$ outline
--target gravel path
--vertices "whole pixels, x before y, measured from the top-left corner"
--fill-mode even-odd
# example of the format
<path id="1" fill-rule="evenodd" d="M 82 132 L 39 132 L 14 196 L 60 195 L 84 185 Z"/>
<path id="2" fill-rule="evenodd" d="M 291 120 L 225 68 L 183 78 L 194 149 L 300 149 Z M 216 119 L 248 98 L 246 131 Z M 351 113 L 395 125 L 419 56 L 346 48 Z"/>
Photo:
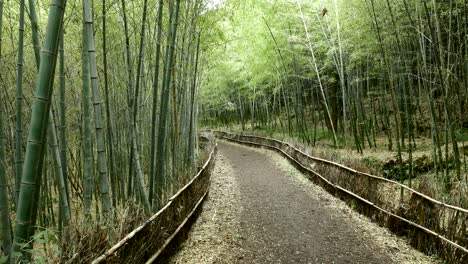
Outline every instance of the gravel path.
<path id="1" fill-rule="evenodd" d="M 213 175 L 209 198 L 204 204 L 202 212 L 190 231 L 189 238 L 184 244 L 182 248 L 169 262 L 174 263 L 191 263 L 195 264 L 210 263 L 349 263 L 437 263 L 436 261 L 411 248 L 402 240 L 353 211 L 343 202 L 338 200 L 310 182 L 284 159 L 274 152 L 261 149 L 255 149 L 221 141 L 216 165 Z"/>

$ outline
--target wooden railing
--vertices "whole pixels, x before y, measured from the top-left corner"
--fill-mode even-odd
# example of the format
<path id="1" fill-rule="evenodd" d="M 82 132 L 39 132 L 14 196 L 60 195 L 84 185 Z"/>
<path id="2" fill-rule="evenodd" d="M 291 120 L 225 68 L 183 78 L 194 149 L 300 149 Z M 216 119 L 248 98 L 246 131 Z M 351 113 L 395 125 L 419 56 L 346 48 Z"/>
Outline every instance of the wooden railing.
<path id="1" fill-rule="evenodd" d="M 290 144 L 274 139 L 249 135 L 241 135 L 220 131 L 214 131 L 215 135 L 220 138 L 252 146 L 265 147 L 275 150 L 286 157 L 313 181 L 321 186 L 331 193 L 354 205 L 355 209 L 398 234 L 407 236 L 413 246 L 424 252 L 437 254 L 444 257 L 449 263 L 468 263 L 468 209 L 444 203 L 405 185 L 398 182 L 381 177 L 361 172 L 337 163 L 308 155 Z"/>
<path id="2" fill-rule="evenodd" d="M 143 223 L 128 234 L 121 240 L 92 262 L 93 264 L 104 263 L 153 263 L 161 254 L 185 225 L 204 200 L 208 193 L 210 184 L 211 172 L 214 165 L 217 146 L 214 146 L 206 162 L 194 178 L 174 195 L 165 206 Z"/>

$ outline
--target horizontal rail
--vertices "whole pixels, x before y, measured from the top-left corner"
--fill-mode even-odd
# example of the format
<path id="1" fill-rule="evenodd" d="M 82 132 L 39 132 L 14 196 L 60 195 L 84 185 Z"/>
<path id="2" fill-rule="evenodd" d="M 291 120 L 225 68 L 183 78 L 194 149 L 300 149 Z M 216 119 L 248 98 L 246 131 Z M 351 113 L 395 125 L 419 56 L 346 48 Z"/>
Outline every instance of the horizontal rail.
<path id="1" fill-rule="evenodd" d="M 209 191 L 209 189 L 208 188 L 191 211 L 184 220 L 178 227 L 174 233 L 167 239 L 163 245 L 146 263 L 146 264 L 150 264 L 154 262 L 171 242 L 174 238 L 180 231 L 185 225 L 195 212 L 203 201 L 207 195 Z"/>
<path id="2" fill-rule="evenodd" d="M 331 182 L 321 175 L 315 171 L 305 166 L 299 161 L 294 158 L 282 149 L 275 146 L 261 144 L 256 142 L 247 141 L 221 136 L 221 138 L 231 141 L 245 144 L 252 145 L 267 147 L 275 150 L 279 152 L 299 166 L 303 169 L 314 175 L 318 177 L 327 184 L 335 189 L 337 189 L 359 200 L 364 203 L 369 205 L 382 212 L 390 216 L 398 219 L 412 226 L 438 238 L 447 243 L 453 246 L 466 253 L 468 253 L 468 249 L 460 245 L 437 233 L 436 232 L 393 213 L 380 207 L 368 200 L 342 187 Z M 305 156 L 310 157 L 310 156 L 302 152 L 296 148 L 287 143 L 282 142 L 278 140 L 270 139 L 266 138 L 256 137 L 258 138 L 276 141 L 278 143 L 286 144 L 293 149 L 300 152 Z M 348 169 L 353 172 L 357 172 L 356 170 L 346 167 L 336 163 L 321 159 L 320 160 L 326 161 L 326 163 L 334 165 L 340 165 L 339 167 Z M 373 178 L 382 178 L 375 176 L 369 174 L 369 175 L 362 173 L 368 176 L 373 176 Z M 446 206 L 446 204 L 438 203 L 441 205 Z M 413 190 L 409 186 L 408 189 Z M 251 137 L 256 138 L 253 136 L 246 136 Z M 465 209 L 459 208 L 463 211 Z M 223 132 L 221 132 L 227 134 L 229 133 Z"/>
<path id="3" fill-rule="evenodd" d="M 127 243 L 140 232 L 149 224 L 155 220 L 170 207 L 175 199 L 179 196 L 189 187 L 193 184 L 196 179 L 200 177 L 207 168 L 214 158 L 215 154 L 216 154 L 217 144 L 216 144 L 213 149 L 210 153 L 207 160 L 194 178 L 177 192 L 177 193 L 170 198 L 168 203 L 161 209 L 142 224 L 133 230 L 117 243 L 112 247 L 100 256 L 92 261 L 92 264 L 98 264 L 103 262 L 110 256 L 114 254 L 123 246 Z M 158 252 L 163 250 L 170 242 L 185 224 L 199 205 L 203 200 L 208 192 L 209 188 L 208 188 L 192 210 L 182 223 L 177 229 L 165 242 L 162 248 L 159 249 Z"/>

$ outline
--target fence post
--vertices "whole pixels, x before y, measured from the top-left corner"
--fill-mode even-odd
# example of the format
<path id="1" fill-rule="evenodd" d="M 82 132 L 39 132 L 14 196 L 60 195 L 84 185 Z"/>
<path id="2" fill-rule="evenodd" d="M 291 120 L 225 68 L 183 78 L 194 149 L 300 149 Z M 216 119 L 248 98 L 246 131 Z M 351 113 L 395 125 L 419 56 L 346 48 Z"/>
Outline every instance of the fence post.
<path id="1" fill-rule="evenodd" d="M 422 226 L 424 226 L 425 219 L 424 204 L 422 200 L 419 207 L 419 224 Z M 423 236 L 423 232 L 419 231 L 418 232 L 418 250 L 421 251 L 422 251 L 423 247 L 423 243 L 424 241 Z"/>

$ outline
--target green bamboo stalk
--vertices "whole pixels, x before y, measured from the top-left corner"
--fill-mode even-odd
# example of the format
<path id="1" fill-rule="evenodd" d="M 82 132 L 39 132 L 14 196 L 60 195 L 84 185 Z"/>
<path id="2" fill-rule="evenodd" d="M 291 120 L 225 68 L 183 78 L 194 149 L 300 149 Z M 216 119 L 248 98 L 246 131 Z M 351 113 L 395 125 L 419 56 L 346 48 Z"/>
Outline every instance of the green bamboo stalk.
<path id="1" fill-rule="evenodd" d="M 177 103 L 176 78 L 175 75 L 176 62 L 174 61 L 172 68 L 171 74 L 172 74 L 171 92 L 172 96 L 172 124 L 171 128 L 173 129 L 173 145 L 172 160 L 173 168 L 172 166 L 173 171 L 173 175 L 176 176 L 177 173 L 176 170 L 178 166 L 177 164 L 178 158 L 177 148 L 179 144 L 178 141 L 178 135 L 179 131 L 178 122 L 178 115 L 177 110 L 178 112 Z"/>
<path id="2" fill-rule="evenodd" d="M 191 63 L 190 58 L 191 43 L 193 27 L 191 26 L 189 31 L 189 25 L 194 25 L 193 24 L 193 20 L 189 20 L 189 12 L 192 8 L 191 3 L 187 1 L 183 7 L 185 10 L 182 20 L 184 25 L 180 32 L 180 36 L 181 42 L 179 46 L 178 58 L 180 62 L 178 65 L 179 69 L 177 72 L 177 77 L 173 78 L 172 92 L 173 98 L 173 115 L 174 139 L 174 146 L 172 162 L 173 164 L 173 174 L 177 176 L 177 171 L 179 167 L 179 159 L 183 161 L 182 164 L 186 165 L 188 161 L 186 151 L 181 152 L 186 142 L 178 139 L 187 138 L 185 134 L 186 120 L 186 116 L 185 112 L 187 108 L 187 93 L 188 69 Z M 174 76 L 175 72 L 173 72 L 173 76 Z"/>
<path id="3" fill-rule="evenodd" d="M 96 133 L 98 161 L 98 167 L 100 178 L 101 202 L 104 215 L 108 214 L 112 207 L 109 191 L 109 187 L 107 171 L 107 164 L 104 135 L 103 129 L 101 101 L 98 78 L 95 45 L 93 31 L 93 19 L 91 13 L 91 8 L 88 0 L 83 0 L 84 11 L 85 27 L 88 40 L 88 49 L 90 73 L 91 84 L 93 92 L 93 99 L 95 122 L 94 121 Z"/>
<path id="4" fill-rule="evenodd" d="M 109 91 L 108 86 L 107 50 L 106 35 L 106 22 L 107 18 L 106 13 L 106 1 L 104 0 L 102 2 L 102 26 L 103 58 L 103 71 L 104 77 L 105 99 L 106 110 L 107 132 L 107 143 L 109 155 L 110 175 L 111 183 L 112 199 L 112 203 L 115 208 L 118 196 L 117 191 L 117 181 L 115 169 L 114 164 L 113 147 L 112 132 L 112 127 L 110 111 Z"/>
<path id="5" fill-rule="evenodd" d="M 344 70 L 343 49 L 341 38 L 340 21 L 337 0 L 334 0 L 334 6 L 336 18 L 337 32 L 338 39 L 339 53 L 338 51 L 339 57 L 339 62 L 340 68 L 339 66 L 340 85 L 342 89 L 342 94 L 343 120 L 342 124 L 343 128 L 343 135 L 344 143 L 345 147 L 347 143 L 346 141 L 347 133 L 346 123 L 347 119 L 346 112 L 346 86 Z"/>
<path id="6" fill-rule="evenodd" d="M 3 108 L 0 112 L 0 227 L 2 238 L 2 243 L 3 249 L 5 256 L 9 256 L 10 254 L 12 242 L 11 231 L 10 213 L 8 195 L 7 167 L 6 165 L 5 144 L 6 138 L 3 127 Z M 3 10 L 3 1 L 0 1 L 0 40 L 1 38 L 1 25 Z M 0 57 L 1 55 L 1 44 L 0 46 Z"/>
<path id="7" fill-rule="evenodd" d="M 56 172 L 61 171 L 61 173 L 56 175 L 58 182 L 63 181 L 64 183 L 64 187 L 59 186 L 59 204 L 61 205 L 59 209 L 59 230 L 61 231 L 63 226 L 67 226 L 70 219 L 71 212 L 68 206 L 69 202 L 68 185 L 67 166 L 63 166 L 63 161 L 66 161 L 66 145 L 64 150 L 59 149 L 57 134 L 55 130 L 56 125 L 53 113 L 53 105 L 51 105 L 49 112 L 50 119 L 49 120 L 49 124 L 48 135 L 50 139 L 49 145 L 50 144 L 53 155 Z M 30 14 L 30 18 L 32 26 L 32 38 L 37 70 L 39 70 L 40 58 L 40 50 L 38 29 L 37 22 L 37 17 L 35 9 L 35 5 L 33 1 L 29 1 Z M 59 46 L 60 56 L 60 92 L 61 100 L 64 100 L 65 89 L 64 85 L 65 79 L 64 73 L 63 46 L 63 28 L 60 37 L 60 42 Z M 61 101 L 62 115 L 62 123 L 61 125 L 63 132 L 65 128 L 65 115 L 64 108 L 65 110 L 64 102 Z M 58 156 L 54 156 L 57 152 L 61 154 Z M 66 143 L 60 142 L 63 146 Z M 66 201 L 61 200 L 65 197 Z"/>
<path id="8" fill-rule="evenodd" d="M 160 63 L 161 44 L 162 38 L 162 24 L 163 6 L 164 0 L 159 0 L 158 11 L 158 19 L 157 26 L 158 28 L 157 33 L 156 48 L 155 69 L 153 83 L 152 119 L 151 140 L 150 160 L 149 193 L 149 199 L 151 206 L 153 203 L 154 184 L 155 174 L 155 167 L 156 145 L 156 127 L 157 108 L 158 86 L 159 81 Z"/>
<path id="9" fill-rule="evenodd" d="M 401 148 L 401 122 L 400 111 L 395 98 L 395 87 L 392 72 L 388 61 L 387 54 L 384 48 L 381 30 L 376 14 L 374 0 L 370 0 L 372 11 L 372 16 L 378 40 L 380 51 L 384 65 L 385 70 L 384 73 L 386 78 L 388 79 L 390 91 L 389 91 L 391 98 L 391 102 L 394 113 L 394 120 L 396 127 L 396 139 L 398 156 L 400 180 L 403 180 L 402 159 Z M 390 122 L 388 122 L 389 134 L 391 130 Z M 403 188 L 401 188 L 400 196 L 403 197 Z"/>
<path id="10" fill-rule="evenodd" d="M 10 255 L 12 243 L 10 214 L 8 195 L 8 186 L 7 175 L 6 156 L 5 147 L 6 141 L 6 137 L 3 126 L 3 112 L 5 108 L 0 109 L 0 227 L 2 238 L 2 245 L 5 256 L 9 256 Z M 0 0 L 0 71 L 3 67 L 2 44 L 2 32 L 3 18 L 3 2 L 4 1 Z M 9 260 L 7 258 L 7 263 Z"/>
<path id="11" fill-rule="evenodd" d="M 70 214 L 69 201 L 67 195 L 66 188 L 61 161 L 60 150 L 55 126 L 55 122 L 53 113 L 49 110 L 49 117 L 48 134 L 49 138 L 48 141 L 52 154 L 55 165 L 55 176 L 56 176 L 59 189 L 59 207 L 60 211 L 59 218 L 59 230 L 62 231 L 64 227 L 68 226 L 70 219 Z"/>
<path id="12" fill-rule="evenodd" d="M 190 103 L 190 108 L 189 112 L 190 116 L 189 127 L 189 132 L 188 155 L 188 165 L 193 167 L 195 158 L 195 139 L 196 135 L 195 124 L 195 98 L 196 86 L 199 62 L 200 46 L 201 32 L 198 33 L 197 42 L 195 62 L 195 65 L 193 81 L 191 88 Z"/>
<path id="13" fill-rule="evenodd" d="M 165 138 L 167 133 L 166 120 L 163 127 L 160 120 L 167 119 L 168 111 L 169 92 L 165 90 L 166 84 L 170 50 L 171 28 L 173 17 L 173 11 L 174 1 L 172 0 L 168 4 L 168 12 L 169 16 L 166 42 L 165 45 L 164 63 L 161 94 L 160 99 L 160 107 L 158 125 L 157 148 L 156 152 L 154 188 L 155 193 L 153 198 L 154 200 L 153 208 L 157 209 L 160 207 L 162 200 L 162 194 L 166 183 L 167 157 L 166 159 L 167 149 Z M 164 141 L 161 140 L 164 135 Z M 166 100 L 162 99 L 166 98 Z"/>
<path id="14" fill-rule="evenodd" d="M 458 145 L 452 121 L 452 110 L 450 106 L 449 97 L 450 95 L 448 86 L 445 81 L 443 71 L 446 69 L 444 63 L 443 56 L 440 32 L 437 32 L 438 34 L 436 38 L 436 31 L 430 21 L 428 8 L 426 2 L 424 2 L 424 9 L 431 36 L 433 42 L 433 46 L 436 54 L 435 58 L 437 73 L 443 93 L 444 106 L 445 124 L 446 128 L 445 137 L 445 144 L 446 166 L 445 170 L 446 184 L 446 192 L 450 191 L 450 183 L 448 167 L 448 147 L 449 143 L 448 136 L 450 134 L 452 141 L 454 160 L 457 175 L 457 179 L 461 181 L 461 163 L 458 150 Z M 435 11 L 435 18 L 436 27 L 439 28 L 439 24 L 437 16 L 437 8 Z M 438 5 L 433 1 L 434 9 Z"/>
<path id="15" fill-rule="evenodd" d="M 144 181 L 144 174 L 141 166 L 140 155 L 140 150 L 138 149 L 138 145 L 136 136 L 138 135 L 138 126 L 137 122 L 138 110 L 139 106 L 138 104 L 140 85 L 142 82 L 141 78 L 141 74 L 139 74 L 142 70 L 144 53 L 145 35 L 145 30 L 147 10 L 147 0 L 145 0 L 144 3 L 142 23 L 141 24 L 140 41 L 138 61 L 136 82 L 135 89 L 135 93 L 133 101 L 132 126 L 132 144 L 134 156 L 134 160 L 136 175 L 135 179 L 136 179 L 135 183 L 138 184 L 139 193 L 145 209 L 150 210 L 150 203 L 148 199 L 148 194 L 146 193 Z"/>
<path id="16" fill-rule="evenodd" d="M 23 124 L 22 120 L 23 86 L 23 64 L 24 42 L 24 22 L 25 4 L 24 0 L 21 0 L 20 3 L 19 26 L 18 50 L 17 59 L 17 67 L 16 90 L 16 137 L 15 160 L 15 176 L 16 182 L 15 186 L 16 200 L 18 200 L 20 189 L 20 184 L 22 172 L 23 160 Z"/>
<path id="17" fill-rule="evenodd" d="M 39 40 L 38 27 L 36 10 L 34 0 L 28 0 L 29 11 L 29 15 L 31 23 L 31 28 L 33 44 L 34 54 L 36 60 L 37 66 L 38 67 L 39 67 L 40 55 L 40 44 Z"/>
<path id="18" fill-rule="evenodd" d="M 168 105 L 171 81 L 171 70 L 173 65 L 178 22 L 180 4 L 180 0 L 175 0 L 174 14 L 169 15 L 171 23 L 169 24 L 170 30 L 168 35 L 166 53 L 165 70 L 165 74 L 163 82 L 163 90 L 161 96 L 161 101 L 160 116 L 158 132 L 157 159 L 156 157 L 156 177 L 155 184 L 159 184 L 158 188 L 156 188 L 156 196 L 155 198 L 157 203 L 154 207 L 158 210 L 162 192 L 162 187 L 166 178 L 165 153 L 167 142 L 167 131 L 166 124 L 167 126 Z"/>
<path id="19" fill-rule="evenodd" d="M 282 90 L 284 96 L 284 91 L 285 89 L 283 84 L 287 83 L 287 81 L 285 77 L 288 73 L 288 68 L 286 65 L 285 60 L 277 41 L 266 19 L 264 17 L 263 20 L 269 31 L 269 33 L 273 41 L 275 46 L 275 50 L 279 57 L 281 62 L 282 68 L 284 72 L 281 74 L 277 66 L 277 69 L 281 76 L 281 79 L 280 77 L 282 83 L 280 89 L 280 94 Z M 287 102 L 286 97 L 284 97 L 284 102 L 286 110 L 288 125 L 288 132 L 291 136 L 292 133 L 291 128 L 291 119 L 288 117 L 290 116 L 289 109 Z M 244 126 L 244 124 L 241 125 Z"/>
<path id="20" fill-rule="evenodd" d="M 66 120 L 66 109 L 65 86 L 65 65 L 64 42 L 64 33 L 63 28 L 61 32 L 61 37 L 59 51 L 59 56 L 60 66 L 59 70 L 60 88 L 60 141 L 60 158 L 66 194 L 68 203 L 70 200 L 68 179 L 68 170 L 67 147 L 67 143 Z"/>
<path id="21" fill-rule="evenodd" d="M 82 95 L 83 105 L 82 103 L 83 111 L 83 145 L 83 186 L 84 192 L 83 196 L 84 200 L 84 214 L 86 219 L 91 220 L 91 210 L 94 181 L 93 168 L 92 145 L 91 112 L 91 103 L 90 84 L 88 46 L 88 39 L 86 29 L 85 20 L 83 16 L 82 41 Z"/>
<path id="22" fill-rule="evenodd" d="M 138 185 L 134 188 L 138 188 L 138 194 L 142 203 L 146 210 L 150 210 L 151 207 L 149 202 L 147 193 L 146 192 L 144 184 L 144 176 L 141 164 L 140 159 L 136 137 L 137 132 L 138 134 L 138 129 L 134 129 L 133 131 L 132 129 L 132 146 L 134 153 L 134 160 L 136 176 L 135 177 L 135 184 Z"/>
<path id="23" fill-rule="evenodd" d="M 132 113 L 133 117 L 133 124 L 134 129 L 138 127 L 138 119 L 139 112 L 138 114 L 139 107 L 140 87 L 143 81 L 142 79 L 143 63 L 145 44 L 145 31 L 147 11 L 147 0 L 144 0 L 143 9 L 143 15 L 141 24 L 140 39 L 139 51 L 137 67 L 134 98 L 132 107 L 134 108 Z M 141 150 L 139 148 L 139 153 Z"/>
<path id="24" fill-rule="evenodd" d="M 16 224 L 13 248 L 13 256 L 16 262 L 20 260 L 28 261 L 28 257 L 25 250 L 32 247 L 31 239 L 31 227 L 34 226 L 33 214 L 38 212 L 34 199 L 40 191 L 41 175 L 42 171 L 43 157 L 45 153 L 45 144 L 50 104 L 53 88 L 53 82 L 58 50 L 60 30 L 62 29 L 66 0 L 55 0 L 50 7 L 47 26 L 44 43 L 42 50 L 41 59 L 36 87 L 35 97 L 33 101 L 31 120 L 25 158 L 23 174 L 22 173 L 21 183 L 16 220 Z"/>
<path id="25" fill-rule="evenodd" d="M 127 84 L 128 104 L 129 109 L 131 109 L 133 104 L 133 67 L 130 48 L 130 40 L 128 28 L 126 9 L 125 0 L 121 1 L 122 6 L 123 22 L 124 26 L 125 42 L 126 57 L 127 75 L 128 80 Z M 129 169 L 128 175 L 127 188 L 127 196 L 130 197 L 132 196 L 132 181 L 132 176 L 134 172 L 134 162 L 133 164 L 134 158 L 133 148 L 130 144 L 130 154 L 128 170 Z M 134 125 L 130 121 L 130 127 Z M 130 138 L 131 136 L 131 129 L 130 131 Z"/>
<path id="26" fill-rule="evenodd" d="M 319 85 L 322 97 L 323 103 L 324 103 L 328 119 L 329 119 L 332 130 L 334 143 L 335 147 L 338 146 L 338 141 L 335 128 L 333 124 L 333 120 L 332 120 L 327 101 L 325 95 L 320 75 L 316 61 L 315 53 L 312 47 L 311 43 L 311 39 L 309 33 L 308 28 L 306 24 L 304 16 L 300 2 L 296 0 L 296 2 L 298 6 L 306 35 L 308 46 L 308 48 L 310 52 L 312 57 L 312 61 Z"/>

